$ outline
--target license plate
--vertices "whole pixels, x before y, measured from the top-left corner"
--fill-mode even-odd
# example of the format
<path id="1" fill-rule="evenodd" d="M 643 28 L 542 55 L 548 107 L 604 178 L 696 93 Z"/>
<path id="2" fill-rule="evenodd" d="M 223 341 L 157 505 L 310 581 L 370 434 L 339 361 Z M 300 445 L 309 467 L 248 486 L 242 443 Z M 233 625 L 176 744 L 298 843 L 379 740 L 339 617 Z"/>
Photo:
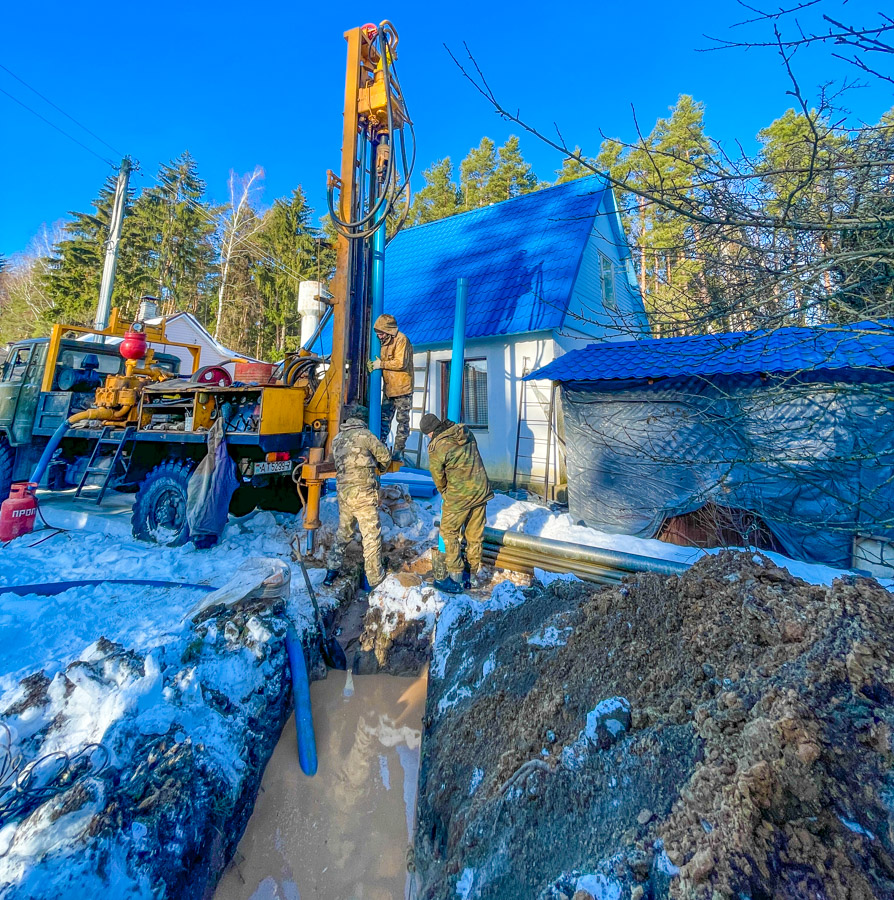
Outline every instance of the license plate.
<path id="1" fill-rule="evenodd" d="M 255 462 L 253 471 L 253 475 L 272 474 L 287 473 L 291 472 L 292 464 L 291 460 L 281 460 L 283 461 L 263 462 Z"/>

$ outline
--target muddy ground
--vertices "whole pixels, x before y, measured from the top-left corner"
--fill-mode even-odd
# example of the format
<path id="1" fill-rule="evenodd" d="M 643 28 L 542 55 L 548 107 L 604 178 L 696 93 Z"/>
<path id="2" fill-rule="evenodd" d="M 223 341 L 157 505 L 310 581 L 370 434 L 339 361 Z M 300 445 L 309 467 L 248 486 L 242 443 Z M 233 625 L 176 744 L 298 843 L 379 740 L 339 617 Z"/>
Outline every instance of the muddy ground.
<path id="1" fill-rule="evenodd" d="M 894 897 L 894 637 L 893 596 L 868 579 L 838 580 L 830 589 L 803 583 L 758 554 L 726 552 L 705 558 L 681 577 L 642 575 L 611 588 L 563 584 L 531 589 L 524 605 L 458 623 L 452 654 L 433 663 L 426 711 L 415 856 L 420 898 L 572 897 L 579 888 L 600 900 L 646 900 L 659 897 L 752 900 L 835 900 Z"/>

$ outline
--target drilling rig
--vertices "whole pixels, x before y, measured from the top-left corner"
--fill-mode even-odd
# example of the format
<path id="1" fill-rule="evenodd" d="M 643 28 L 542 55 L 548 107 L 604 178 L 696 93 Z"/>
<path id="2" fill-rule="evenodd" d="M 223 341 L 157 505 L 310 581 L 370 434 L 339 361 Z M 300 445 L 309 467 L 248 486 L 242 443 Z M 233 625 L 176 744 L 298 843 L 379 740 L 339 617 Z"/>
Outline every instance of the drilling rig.
<path id="1" fill-rule="evenodd" d="M 343 133 L 340 173 L 326 176 L 329 213 L 338 235 L 336 270 L 330 286 L 331 301 L 316 334 L 333 321 L 331 356 L 319 357 L 305 348 L 285 358 L 279 377 L 233 378 L 222 366 L 199 368 L 198 352 L 193 354 L 194 372 L 190 379 L 173 377 L 153 363 L 152 343 L 177 346 L 165 336 L 164 324 L 150 329 L 138 322 L 126 329 L 114 310 L 111 327 L 100 330 L 54 326 L 44 370 L 35 368 L 35 379 L 43 378 L 37 397 L 37 410 L 60 407 L 54 420 L 38 415 L 44 431 L 35 426 L 28 454 L 18 453 L 16 474 L 41 455 L 27 485 L 34 488 L 51 464 L 57 466 L 77 449 L 86 462 L 78 494 L 91 474 L 103 472 L 99 501 L 111 481 L 137 489 L 132 522 L 135 537 L 175 546 L 190 540 L 185 505 L 190 473 L 206 454 L 208 430 L 220 419 L 240 479 L 241 511 L 247 511 L 262 494 L 267 508 L 291 509 L 304 505 L 307 545 L 312 549 L 324 481 L 336 475 L 329 451 L 345 405 L 368 401 L 373 433 L 380 429 L 381 372 L 367 373 L 366 361 L 379 350 L 371 324 L 383 310 L 385 241 L 402 227 L 411 208 L 410 180 L 415 159 L 413 128 L 396 71 L 399 35 L 388 20 L 348 30 Z M 81 379 L 95 394 L 92 406 L 72 416 L 67 394 L 61 408 L 58 384 L 64 373 L 60 353 L 69 332 L 89 332 L 104 340 L 125 334 L 121 352 L 127 361 L 100 386 Z M 0 444 L 0 463 L 10 455 Z"/>

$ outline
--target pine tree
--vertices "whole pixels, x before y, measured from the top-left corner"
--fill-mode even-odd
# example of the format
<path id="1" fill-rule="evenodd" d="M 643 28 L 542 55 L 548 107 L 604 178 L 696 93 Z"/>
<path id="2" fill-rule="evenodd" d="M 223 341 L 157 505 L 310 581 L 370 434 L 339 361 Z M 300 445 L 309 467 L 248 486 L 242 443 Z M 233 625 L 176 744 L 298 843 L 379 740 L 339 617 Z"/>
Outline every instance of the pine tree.
<path id="1" fill-rule="evenodd" d="M 160 297 L 165 314 L 183 310 L 198 313 L 206 324 L 215 280 L 216 256 L 212 238 L 216 229 L 215 210 L 203 201 L 206 185 L 199 176 L 196 161 L 187 152 L 160 168 L 155 185 L 145 191 L 134 206 L 132 237 L 139 253 L 144 272 L 143 291 Z"/>
<path id="2" fill-rule="evenodd" d="M 519 139 L 515 136 L 510 136 L 506 142 L 498 151 L 498 163 L 489 184 L 487 193 L 492 203 L 507 200 L 538 189 L 540 185 L 531 165 L 525 162 L 519 146 Z"/>
<path id="3" fill-rule="evenodd" d="M 414 225 L 435 221 L 459 213 L 460 197 L 459 189 L 453 180 L 453 169 L 451 159 L 447 157 L 431 165 L 423 174 L 425 186 L 416 194 L 408 221 Z"/>
<path id="4" fill-rule="evenodd" d="M 561 184 L 576 180 L 580 178 L 589 176 L 594 174 L 593 169 L 589 168 L 581 162 L 581 159 L 595 167 L 597 161 L 583 156 L 580 147 L 575 147 L 573 155 L 565 158 L 563 161 L 561 169 L 556 171 L 557 178 L 554 184 Z"/>
<path id="5" fill-rule="evenodd" d="M 460 190 L 462 211 L 474 209 L 493 203 L 492 183 L 497 167 L 497 157 L 494 143 L 490 138 L 484 137 L 477 148 L 472 148 L 460 165 Z"/>
<path id="6" fill-rule="evenodd" d="M 281 358 L 286 349 L 288 330 L 297 330 L 297 302 L 299 281 L 316 278 L 317 231 L 310 224 L 313 211 L 309 206 L 302 188 L 298 186 L 288 199 L 277 199 L 265 216 L 254 242 L 265 255 L 256 259 L 253 267 L 255 280 L 262 303 L 262 321 L 265 334 L 272 339 L 268 353 L 275 358 Z M 266 349 L 266 340 L 262 337 L 262 349 Z"/>
<path id="7" fill-rule="evenodd" d="M 62 236 L 53 247 L 41 275 L 42 289 L 50 304 L 45 314 L 48 320 L 84 325 L 91 324 L 95 317 L 112 209 L 116 188 L 117 176 L 108 176 L 93 204 L 94 212 L 69 212 L 72 220 L 64 226 Z M 133 190 L 129 188 L 126 206 L 112 303 L 116 304 L 129 294 L 134 280 L 138 281 L 136 253 L 127 239 L 132 227 L 128 220 L 133 208 Z"/>

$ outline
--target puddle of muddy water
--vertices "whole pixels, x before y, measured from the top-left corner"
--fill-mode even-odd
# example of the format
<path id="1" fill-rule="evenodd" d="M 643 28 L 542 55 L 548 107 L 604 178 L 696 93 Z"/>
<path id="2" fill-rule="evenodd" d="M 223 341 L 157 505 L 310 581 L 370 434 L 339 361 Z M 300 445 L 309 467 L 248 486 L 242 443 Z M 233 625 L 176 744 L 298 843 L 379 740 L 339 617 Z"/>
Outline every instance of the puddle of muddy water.
<path id="1" fill-rule="evenodd" d="M 406 855 L 412 839 L 426 680 L 381 676 L 352 676 L 343 672 L 330 672 L 328 678 L 310 685 L 319 763 L 318 774 L 311 779 L 303 775 L 298 764 L 294 719 L 290 719 L 266 769 L 255 808 L 235 856 L 219 883 L 213 900 L 398 900 L 412 895 L 406 868 Z"/>

